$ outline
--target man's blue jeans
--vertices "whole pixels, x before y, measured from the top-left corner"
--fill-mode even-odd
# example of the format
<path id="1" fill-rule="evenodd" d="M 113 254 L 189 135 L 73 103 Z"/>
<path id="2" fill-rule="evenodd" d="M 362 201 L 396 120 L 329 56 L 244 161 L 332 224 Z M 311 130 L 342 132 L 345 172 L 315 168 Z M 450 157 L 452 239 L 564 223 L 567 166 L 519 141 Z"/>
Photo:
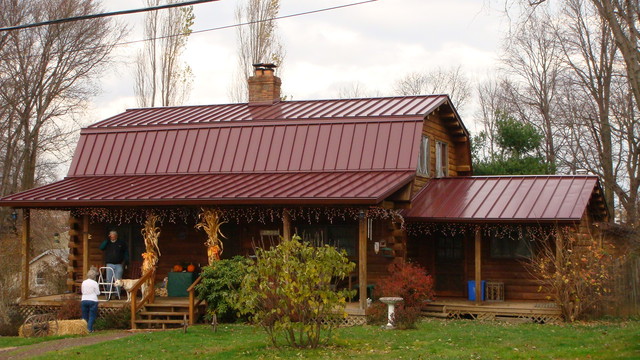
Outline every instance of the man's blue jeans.
<path id="1" fill-rule="evenodd" d="M 112 269 L 113 269 L 113 275 L 116 279 L 122 279 L 123 273 L 123 265 L 121 264 L 113 264 L 107 263 L 106 266 Z M 108 271 L 107 272 L 107 278 L 106 280 L 109 284 L 113 281 L 111 277 L 112 276 L 112 272 Z M 121 288 L 117 287 L 116 289 L 119 293 L 120 289 Z"/>
<path id="2" fill-rule="evenodd" d="M 98 313 L 98 302 L 89 300 L 81 300 L 82 318 L 87 321 L 88 327 L 89 332 L 93 332 L 93 326 L 97 317 Z"/>

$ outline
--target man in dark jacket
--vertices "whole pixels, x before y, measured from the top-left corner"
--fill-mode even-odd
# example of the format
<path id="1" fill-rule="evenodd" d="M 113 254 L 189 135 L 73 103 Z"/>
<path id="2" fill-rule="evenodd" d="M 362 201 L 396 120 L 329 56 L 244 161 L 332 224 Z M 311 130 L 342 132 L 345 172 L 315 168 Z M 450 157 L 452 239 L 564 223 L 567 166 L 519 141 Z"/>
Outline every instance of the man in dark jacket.
<path id="1" fill-rule="evenodd" d="M 126 242 L 118 238 L 118 235 L 116 231 L 112 230 L 109 234 L 108 238 L 104 240 L 100 246 L 100 248 L 104 253 L 104 259 L 107 267 L 113 269 L 113 275 L 117 279 L 122 279 L 125 262 L 128 260 L 128 246 Z M 107 272 L 107 282 L 112 282 L 113 280 L 111 276 L 112 272 Z M 118 293 L 120 290 L 118 287 L 117 289 Z"/>

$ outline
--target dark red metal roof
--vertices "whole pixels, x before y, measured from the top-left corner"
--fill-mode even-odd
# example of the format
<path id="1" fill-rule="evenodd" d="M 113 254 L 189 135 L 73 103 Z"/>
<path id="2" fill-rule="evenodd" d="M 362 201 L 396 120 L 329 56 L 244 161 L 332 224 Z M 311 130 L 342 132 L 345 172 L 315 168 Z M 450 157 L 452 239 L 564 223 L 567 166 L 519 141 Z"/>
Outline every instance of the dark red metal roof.
<path id="1" fill-rule="evenodd" d="M 583 217 L 593 194 L 598 198 L 592 201 L 602 201 L 599 182 L 597 176 L 501 176 L 497 177 L 462 177 L 431 179 L 412 201 L 412 208 L 403 213 L 408 220 L 430 221 L 471 222 L 475 221 L 524 222 L 578 221 Z"/>
<path id="2" fill-rule="evenodd" d="M 417 117 L 422 118 L 449 100 L 446 95 L 431 95 L 427 96 L 417 96 L 349 99 L 285 101 L 268 106 L 252 106 L 246 103 L 234 104 L 132 109 L 92 125 L 88 128 L 104 128 L 158 125 L 171 125 L 204 124 L 215 122 L 254 120 L 285 120 L 332 119 L 398 117 Z"/>
<path id="3" fill-rule="evenodd" d="M 329 122 L 306 121 L 302 122 L 244 122 L 240 124 L 216 123 L 204 127 L 188 126 L 162 128 L 152 127 L 143 129 L 122 128 L 94 131 L 87 129 L 83 130 L 69 172 L 68 176 L 95 175 L 141 175 L 230 172 L 263 172 L 284 171 L 297 172 L 320 171 L 383 170 L 416 170 L 422 120 L 388 120 L 377 120 Z"/>
<path id="4" fill-rule="evenodd" d="M 0 203 L 18 207 L 115 206 L 138 205 L 265 204 L 376 204 L 411 181 L 414 175 L 413 171 L 383 171 L 367 172 L 348 172 L 264 173 L 189 174 L 181 175 L 111 176 L 73 177 L 3 198 Z"/>
<path id="5" fill-rule="evenodd" d="M 443 105 L 455 113 L 446 95 L 304 101 L 287 101 L 261 106 L 242 104 L 133 109 L 83 129 L 67 178 L 59 182 L 0 199 L 0 206 L 44 207 L 208 203 L 345 203 L 376 203 L 408 183 L 415 174 L 421 133 L 425 117 Z M 458 118 L 459 127 L 466 131 Z"/>

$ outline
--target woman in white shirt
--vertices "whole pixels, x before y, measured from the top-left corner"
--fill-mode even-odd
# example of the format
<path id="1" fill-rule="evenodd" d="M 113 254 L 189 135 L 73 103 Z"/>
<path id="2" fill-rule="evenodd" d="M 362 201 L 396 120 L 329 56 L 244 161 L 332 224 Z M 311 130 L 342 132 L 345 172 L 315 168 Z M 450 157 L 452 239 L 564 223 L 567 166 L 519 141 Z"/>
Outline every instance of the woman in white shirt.
<path id="1" fill-rule="evenodd" d="M 87 279 L 83 281 L 81 286 L 82 296 L 81 302 L 82 314 L 82 318 L 88 323 L 88 332 L 93 332 L 93 326 L 98 314 L 98 296 L 100 292 L 98 284 L 95 280 L 98 274 L 92 269 L 87 272 Z"/>

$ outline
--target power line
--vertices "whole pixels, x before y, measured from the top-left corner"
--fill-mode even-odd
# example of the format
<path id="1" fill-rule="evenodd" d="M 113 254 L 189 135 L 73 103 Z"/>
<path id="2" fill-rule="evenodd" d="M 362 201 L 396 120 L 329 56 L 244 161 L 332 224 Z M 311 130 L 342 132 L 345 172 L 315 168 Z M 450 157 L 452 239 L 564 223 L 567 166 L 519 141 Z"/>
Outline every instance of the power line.
<path id="1" fill-rule="evenodd" d="M 243 26 L 258 23 L 296 17 L 329 11 L 360 5 L 377 1 L 379 0 L 366 0 L 357 2 L 341 5 L 308 11 L 286 15 L 265 19 L 217 27 L 175 34 L 137 40 L 122 42 L 111 45 L 101 45 L 74 50 L 74 52 L 87 51 L 111 46 L 115 47 L 149 41 L 175 37 L 207 32 L 221 30 Z M 34 57 L 39 55 L 28 55 L 25 57 Z M 210 1 L 220 1 L 218 0 L 207 0 Z M 51 54 L 58 54 L 55 52 Z"/>
<path id="2" fill-rule="evenodd" d="M 57 24 L 68 22 L 92 19 L 106 17 L 123 15 L 136 13 L 153 11 L 171 8 L 193 5 L 210 2 L 219 1 L 221 0 L 194 0 L 180 3 L 174 3 L 144 8 L 134 9 L 95 14 L 91 14 L 73 17 L 64 18 L 46 21 L 37 23 L 25 24 L 15 26 L 0 28 L 0 31 L 6 31 L 23 29 L 42 26 Z"/>
<path id="3" fill-rule="evenodd" d="M 366 0 L 363 1 L 336 6 L 313 10 L 297 13 L 270 18 L 235 24 L 193 31 L 163 36 L 117 43 L 115 46 L 126 45 L 142 42 L 161 39 L 181 36 L 199 33 L 221 30 L 259 23 L 307 15 L 350 7 L 377 1 L 379 0 Z"/>

